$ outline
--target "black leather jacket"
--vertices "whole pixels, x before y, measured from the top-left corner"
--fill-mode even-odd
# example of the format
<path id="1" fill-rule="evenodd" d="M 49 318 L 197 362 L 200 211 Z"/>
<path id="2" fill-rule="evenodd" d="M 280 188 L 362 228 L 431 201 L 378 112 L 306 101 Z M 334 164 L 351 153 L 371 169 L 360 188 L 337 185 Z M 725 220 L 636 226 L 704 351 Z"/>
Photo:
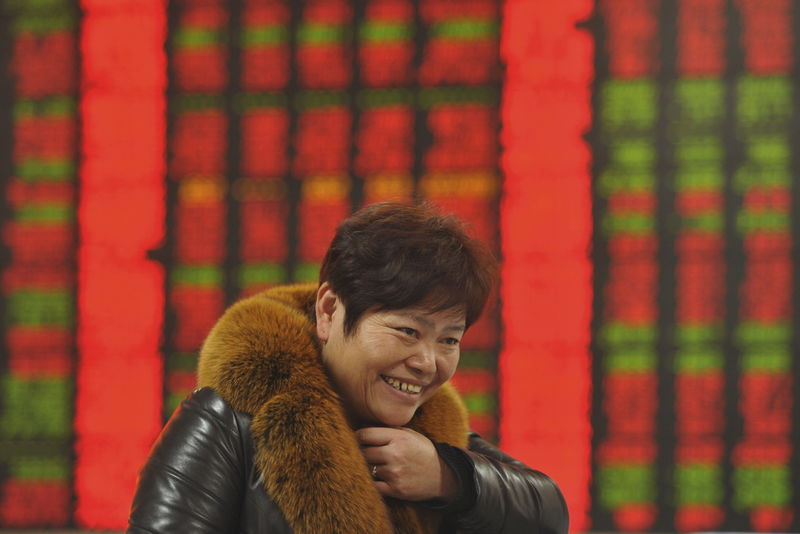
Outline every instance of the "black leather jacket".
<path id="1" fill-rule="evenodd" d="M 281 511 L 267 493 L 253 460 L 254 446 L 250 431 L 250 416 L 235 410 L 210 388 L 202 388 L 182 403 L 163 431 L 141 473 L 129 520 L 128 533 L 232 533 L 293 534 Z M 470 438 L 466 456 L 471 464 L 476 493 L 474 505 L 468 510 L 446 517 L 439 532 L 448 533 L 515 534 L 528 533 L 566 534 L 568 527 L 568 515 L 563 497 L 552 479 L 515 460 L 473 434 Z M 339 532 L 335 525 L 331 525 L 330 533 Z"/>

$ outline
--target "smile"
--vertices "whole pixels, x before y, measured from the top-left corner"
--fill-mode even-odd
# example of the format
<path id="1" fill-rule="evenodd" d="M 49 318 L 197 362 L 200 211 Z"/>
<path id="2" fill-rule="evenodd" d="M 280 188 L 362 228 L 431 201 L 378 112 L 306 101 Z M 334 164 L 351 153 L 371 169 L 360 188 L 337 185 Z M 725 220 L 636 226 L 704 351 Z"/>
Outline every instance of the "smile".
<path id="1" fill-rule="evenodd" d="M 388 384 L 394 388 L 400 391 L 408 393 L 417 394 L 421 392 L 422 388 L 421 386 L 410 384 L 400 381 L 396 379 L 381 375 L 381 378 Z"/>

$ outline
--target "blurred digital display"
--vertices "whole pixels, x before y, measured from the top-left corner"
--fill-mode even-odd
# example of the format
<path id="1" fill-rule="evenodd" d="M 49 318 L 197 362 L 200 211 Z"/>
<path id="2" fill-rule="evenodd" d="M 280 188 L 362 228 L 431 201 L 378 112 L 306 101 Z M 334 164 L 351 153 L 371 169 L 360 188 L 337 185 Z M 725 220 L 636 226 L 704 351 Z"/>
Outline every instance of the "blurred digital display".
<path id="1" fill-rule="evenodd" d="M 789 530 L 797 527 L 792 420 L 796 403 L 792 326 L 797 321 L 792 302 L 797 277 L 793 262 L 791 151 L 794 89 L 792 82 L 792 6 L 789 1 L 598 1 L 598 80 L 593 142 L 596 164 L 594 187 L 596 213 L 595 254 L 597 317 L 593 331 L 595 364 L 594 448 L 593 529 L 634 531 Z"/>
<path id="2" fill-rule="evenodd" d="M 466 220 L 472 233 L 499 250 L 501 193 L 513 203 L 521 181 L 538 184 L 520 225 L 505 233 L 508 245 L 525 251 L 517 284 L 541 284 L 555 267 L 560 230 L 526 249 L 527 229 L 564 214 L 563 233 L 583 224 L 565 208 L 581 191 L 555 162 L 580 166 L 585 148 L 577 124 L 587 123 L 593 195 L 592 458 L 590 528 L 599 531 L 789 531 L 798 529 L 797 375 L 798 232 L 796 42 L 799 9 L 789 0 L 597 0 L 590 18 L 574 27 L 596 46 L 592 65 L 572 48 L 540 49 L 539 44 L 557 42 L 544 18 L 572 9 L 566 5 L 540 8 L 529 41 L 509 41 L 507 57 L 533 57 L 512 81 L 527 92 L 506 104 L 538 118 L 530 139 L 501 121 L 504 67 L 500 60 L 501 3 L 491 0 L 234 0 L 178 0 L 167 3 L 166 216 L 167 235 L 161 247 L 142 255 L 140 266 L 160 262 L 167 273 L 163 293 L 166 320 L 151 329 L 163 333 L 164 418 L 195 385 L 196 354 L 211 326 L 231 302 L 279 283 L 316 280 L 322 257 L 339 221 L 366 203 L 423 198 Z M 79 111 L 89 107 L 113 122 L 113 109 L 90 107 L 109 95 L 109 81 L 98 76 L 94 93 L 78 78 L 90 55 L 78 47 L 96 28 L 113 23 L 69 0 L 0 1 L 0 38 L 8 45 L 0 60 L 0 126 L 9 134 L 1 144 L 0 317 L 3 322 L 0 370 L 0 525 L 15 527 L 65 527 L 92 515 L 77 510 L 81 485 L 96 486 L 77 461 L 109 453 L 96 443 L 72 450 L 83 421 L 76 404 L 76 309 L 90 323 L 92 296 L 76 293 L 82 272 L 75 251 L 101 242 L 78 243 L 82 223 L 124 230 L 125 215 L 82 209 L 78 197 L 124 202 L 126 177 L 103 189 L 104 166 L 77 145 L 92 137 L 82 130 Z M 455 382 L 472 413 L 472 427 L 490 440 L 498 437 L 497 357 L 501 331 L 494 301 L 488 314 L 469 330 Z M 509 343 L 566 356 L 579 342 L 539 332 Z M 572 67 L 593 71 L 592 120 L 580 119 L 577 84 L 566 72 Z M 103 357 L 103 330 L 80 346 L 88 368 Z M 508 136 L 504 148 L 534 144 L 538 153 L 500 152 L 501 125 Z M 560 317 L 540 317 L 539 330 L 561 329 Z M 538 450 L 550 458 L 559 455 L 550 441 Z M 120 285 L 110 274 L 99 287 Z M 94 175 L 77 177 L 85 162 Z M 543 370 L 527 363 L 514 369 Z M 517 181 L 503 185 L 504 173 Z"/>
<path id="3" fill-rule="evenodd" d="M 71 2 L 58 1 L 47 4 L 0 3 L 0 15 L 5 19 L 0 34 L 8 48 L 0 67 L 9 74 L 0 81 L 0 127 L 11 141 L 0 149 L 0 186 L 5 190 L 0 204 L 0 266 L 3 270 L 0 282 L 0 314 L 4 334 L 0 341 L 0 473 L 0 525 L 15 527 L 66 525 L 72 515 L 71 454 L 74 383 L 74 344 L 76 268 L 75 233 L 77 166 L 78 21 L 76 8 Z"/>
<path id="4" fill-rule="evenodd" d="M 282 282 L 316 281 L 323 256 L 338 224 L 351 212 L 368 202 L 425 198 L 469 221 L 470 230 L 496 248 L 499 187 L 499 6 L 492 1 L 373 0 L 361 3 L 338 0 L 316 0 L 302 3 L 262 0 L 234 2 L 184 0 L 171 5 L 168 53 L 169 73 L 169 177 L 167 267 L 169 271 L 165 416 L 193 387 L 194 355 L 213 322 L 229 302 Z M 464 378 L 456 377 L 475 416 L 474 428 L 492 440 L 496 438 L 496 387 L 494 376 L 499 333 L 494 313 L 474 326 L 465 341 Z"/>

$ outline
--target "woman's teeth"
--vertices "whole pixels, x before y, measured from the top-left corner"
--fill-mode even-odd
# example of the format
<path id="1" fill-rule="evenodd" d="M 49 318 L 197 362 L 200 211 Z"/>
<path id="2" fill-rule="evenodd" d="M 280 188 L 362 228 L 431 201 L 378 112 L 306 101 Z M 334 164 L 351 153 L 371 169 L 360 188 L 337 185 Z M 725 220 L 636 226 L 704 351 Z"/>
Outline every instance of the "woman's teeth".
<path id="1" fill-rule="evenodd" d="M 381 375 L 382 379 L 387 383 L 396 389 L 404 392 L 411 393 L 420 393 L 423 387 L 419 386 L 410 384 L 388 377 Z"/>

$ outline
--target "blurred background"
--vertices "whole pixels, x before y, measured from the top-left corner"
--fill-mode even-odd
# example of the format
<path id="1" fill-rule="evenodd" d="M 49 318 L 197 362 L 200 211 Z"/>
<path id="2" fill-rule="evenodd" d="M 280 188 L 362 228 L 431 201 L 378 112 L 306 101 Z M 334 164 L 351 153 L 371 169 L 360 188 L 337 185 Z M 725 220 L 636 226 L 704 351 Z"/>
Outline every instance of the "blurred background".
<path id="1" fill-rule="evenodd" d="M 277 283 L 315 280 L 322 255 L 338 222 L 358 207 L 375 201 L 425 199 L 462 218 L 502 259 L 502 286 L 487 315 L 468 332 L 455 382 L 472 412 L 472 427 L 513 455 L 556 479 L 568 498 L 572 532 L 785 531 L 800 529 L 800 410 L 798 342 L 800 159 L 798 3 L 788 0 L 137 0 L 0 0 L 0 528 L 123 530 L 138 470 L 161 427 L 181 399 L 194 388 L 196 353 L 211 324 L 231 302 Z"/>

